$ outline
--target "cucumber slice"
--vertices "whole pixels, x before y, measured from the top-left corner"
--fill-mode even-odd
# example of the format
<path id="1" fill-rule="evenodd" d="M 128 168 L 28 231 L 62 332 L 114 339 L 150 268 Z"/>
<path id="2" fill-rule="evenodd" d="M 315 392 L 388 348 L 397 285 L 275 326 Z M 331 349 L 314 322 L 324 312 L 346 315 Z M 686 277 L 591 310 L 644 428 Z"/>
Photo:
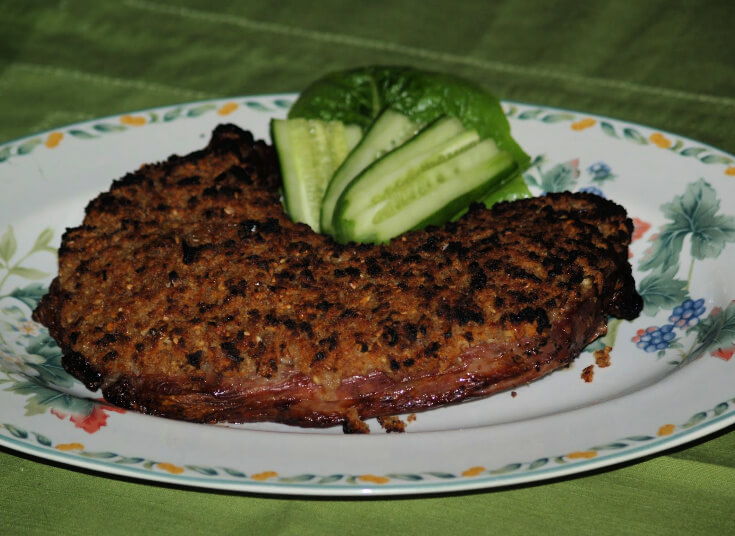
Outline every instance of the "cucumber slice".
<path id="1" fill-rule="evenodd" d="M 403 145 L 373 163 L 356 177 L 346 188 L 336 205 L 333 220 L 348 215 L 353 215 L 396 195 L 400 195 L 401 190 L 406 188 L 413 179 L 425 170 L 437 165 L 480 141 L 479 135 L 473 130 L 464 130 L 460 121 L 455 118 L 441 118 L 427 127 Z M 335 234 L 339 240 L 349 240 L 349 237 L 339 237 L 334 220 Z M 494 142 L 488 141 L 494 147 Z"/>
<path id="2" fill-rule="evenodd" d="M 374 168 L 370 170 L 372 177 L 370 181 L 365 181 L 355 186 L 350 204 L 353 211 L 358 212 L 370 206 L 374 206 L 401 194 L 406 188 L 411 188 L 412 183 L 419 174 L 451 158 L 455 155 L 480 141 L 476 131 L 465 131 L 443 142 L 417 154 L 412 155 L 409 146 L 399 154 L 392 155 L 393 158 L 377 162 Z M 419 142 L 424 140 L 415 140 Z"/>
<path id="3" fill-rule="evenodd" d="M 332 230 L 332 220 L 335 206 L 341 194 L 351 181 L 365 168 L 371 163 L 415 135 L 419 128 L 418 124 L 413 122 L 406 116 L 387 108 L 378 116 L 359 143 L 352 151 L 333 175 L 327 187 L 322 203 L 320 219 L 320 225 L 322 232 L 330 234 Z"/>
<path id="4" fill-rule="evenodd" d="M 505 180 L 516 171 L 517 165 L 507 152 L 499 151 L 493 140 L 483 140 L 471 144 L 447 159 L 441 159 L 433 165 L 407 170 L 401 181 L 401 187 L 387 189 L 376 187 L 379 177 L 373 177 L 374 169 L 382 166 L 373 165 L 359 176 L 345 191 L 338 203 L 334 219 L 336 238 L 344 243 L 349 241 L 383 243 L 404 232 L 430 225 L 441 225 L 450 219 L 474 200 L 483 198 L 497 183 Z M 388 166 L 393 156 L 393 152 L 381 159 L 383 166 Z"/>
<path id="5" fill-rule="evenodd" d="M 455 118 L 441 118 L 428 126 L 405 143 L 388 154 L 390 158 L 379 158 L 348 183 L 343 189 L 354 188 L 350 203 L 353 205 L 352 210 L 357 211 L 372 203 L 377 202 L 374 198 L 376 194 L 390 195 L 393 190 L 400 188 L 403 181 L 423 168 L 429 167 L 447 159 L 470 144 L 480 141 L 476 131 L 466 131 L 459 120 Z M 361 181 L 359 185 L 355 183 L 360 176 L 370 170 L 370 181 Z M 343 194 L 334 203 L 334 212 Z M 327 213 L 323 207 L 322 211 L 323 219 Z"/>
<path id="6" fill-rule="evenodd" d="M 272 119 L 271 124 L 271 134 L 277 149 L 282 175 L 285 207 L 292 220 L 308 224 L 316 232 L 320 231 L 319 219 L 322 199 L 329 180 L 334 172 L 361 138 L 361 128 L 351 125 L 345 125 L 338 121 L 329 121 L 298 119 Z"/>

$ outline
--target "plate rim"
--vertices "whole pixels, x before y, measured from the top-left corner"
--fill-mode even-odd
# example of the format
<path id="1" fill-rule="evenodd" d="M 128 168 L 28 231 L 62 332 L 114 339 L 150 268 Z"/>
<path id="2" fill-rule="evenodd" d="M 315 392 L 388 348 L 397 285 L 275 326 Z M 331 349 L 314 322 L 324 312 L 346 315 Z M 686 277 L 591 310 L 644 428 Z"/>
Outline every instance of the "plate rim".
<path id="1" fill-rule="evenodd" d="M 564 467 L 558 466 L 512 475 L 490 475 L 483 477 L 463 477 L 450 481 L 435 481 L 416 484 L 364 485 L 355 486 L 322 484 L 279 483 L 271 481 L 259 482 L 249 481 L 245 482 L 229 481 L 183 475 L 157 473 L 133 467 L 116 466 L 109 462 L 85 458 L 66 452 L 54 451 L 0 433 L 0 444 L 10 450 L 73 467 L 78 467 L 98 472 L 148 481 L 177 484 L 199 488 L 286 495 L 361 496 L 412 495 L 496 488 L 578 474 L 596 469 L 613 467 L 647 455 L 656 454 L 696 440 L 726 428 L 735 422 L 734 408 L 674 435 L 657 438 L 651 442 L 618 454 L 612 453 L 588 460 L 581 460 Z M 0 143 L 0 149 L 58 131 L 65 131 L 74 127 L 122 117 L 126 115 L 159 112 L 177 107 L 186 107 L 239 100 L 295 99 L 299 93 L 284 92 L 211 98 L 156 106 L 97 117 L 43 130 Z M 623 119 L 582 111 L 511 100 L 501 99 L 501 105 L 539 109 L 545 112 L 558 112 L 610 121 L 666 134 L 697 145 L 711 152 L 732 158 L 731 154 L 712 145 L 676 133 Z M 735 393 L 727 401 L 735 401 Z M 12 160 L 8 157 L 0 165 Z M 221 122 L 227 122 L 227 117 L 223 117 Z M 0 428 L 8 429 L 4 424 Z"/>

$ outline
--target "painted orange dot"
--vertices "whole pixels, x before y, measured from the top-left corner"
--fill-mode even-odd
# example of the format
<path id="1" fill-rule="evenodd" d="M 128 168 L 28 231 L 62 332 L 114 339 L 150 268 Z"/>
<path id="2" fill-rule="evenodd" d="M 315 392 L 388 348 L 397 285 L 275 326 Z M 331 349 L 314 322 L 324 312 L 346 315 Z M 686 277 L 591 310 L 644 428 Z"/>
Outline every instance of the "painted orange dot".
<path id="1" fill-rule="evenodd" d="M 185 469 L 179 466 L 170 463 L 164 462 L 156 464 L 158 468 L 168 472 L 172 474 L 179 474 L 184 473 Z"/>
<path id="2" fill-rule="evenodd" d="M 729 166 L 731 167 L 726 168 L 725 173 L 726 175 L 731 176 L 735 176 L 735 166 Z"/>
<path id="3" fill-rule="evenodd" d="M 660 436 L 666 436 L 670 435 L 674 432 L 675 428 L 675 425 L 671 424 L 667 424 L 660 427 L 657 433 Z"/>
<path id="4" fill-rule="evenodd" d="M 120 117 L 120 123 L 130 126 L 142 126 L 146 124 L 146 118 L 142 116 L 124 115 Z"/>
<path id="5" fill-rule="evenodd" d="M 673 142 L 660 133 L 653 133 L 648 139 L 657 146 L 664 149 L 670 148 Z"/>
<path id="6" fill-rule="evenodd" d="M 250 477 L 254 480 L 259 481 L 264 481 L 268 479 L 273 478 L 278 476 L 278 473 L 273 471 L 265 471 L 260 473 L 254 474 Z"/>
<path id="7" fill-rule="evenodd" d="M 368 474 L 366 475 L 362 475 L 357 479 L 366 482 L 382 485 L 388 483 L 390 479 L 388 477 L 372 475 Z"/>
<path id="8" fill-rule="evenodd" d="M 234 102 L 228 102 L 218 109 L 217 112 L 220 115 L 227 115 L 233 112 L 238 108 L 238 104 Z"/>
<path id="9" fill-rule="evenodd" d="M 578 131 L 594 126 L 596 124 L 596 120 L 591 118 L 584 118 L 571 124 L 571 129 Z"/>
<path id="10" fill-rule="evenodd" d="M 58 146 L 63 137 L 63 133 L 56 131 L 49 134 L 45 142 L 45 146 L 48 148 L 53 148 Z"/>
<path id="11" fill-rule="evenodd" d="M 566 454 L 566 457 L 570 459 L 589 459 L 593 458 L 597 456 L 597 452 L 593 451 L 577 451 Z"/>
<path id="12" fill-rule="evenodd" d="M 82 450 L 84 449 L 84 445 L 80 443 L 66 443 L 64 444 L 60 444 L 56 445 L 56 449 L 61 451 Z"/>
<path id="13" fill-rule="evenodd" d="M 486 471 L 485 467 L 479 466 L 474 466 L 462 472 L 461 475 L 464 477 L 474 477 L 479 475 Z"/>

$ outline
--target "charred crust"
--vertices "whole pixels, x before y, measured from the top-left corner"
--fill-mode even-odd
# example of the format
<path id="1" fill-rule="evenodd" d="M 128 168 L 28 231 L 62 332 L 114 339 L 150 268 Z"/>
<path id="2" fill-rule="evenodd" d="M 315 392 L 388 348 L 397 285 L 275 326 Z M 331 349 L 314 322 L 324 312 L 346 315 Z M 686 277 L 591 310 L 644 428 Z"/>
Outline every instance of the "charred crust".
<path id="1" fill-rule="evenodd" d="M 201 365 L 201 361 L 203 354 L 203 350 L 197 350 L 197 351 L 186 354 L 186 360 L 188 364 L 197 369 L 199 369 Z"/>
<path id="2" fill-rule="evenodd" d="M 223 351 L 226 357 L 233 361 L 237 363 L 241 362 L 243 359 L 238 348 L 236 341 L 226 341 L 222 343 L 221 342 L 220 347 Z"/>
<path id="3" fill-rule="evenodd" d="M 535 323 L 537 333 L 542 333 L 544 329 L 550 327 L 548 316 L 546 310 L 541 308 L 526 307 L 516 313 L 510 312 L 505 314 L 502 318 L 509 321 L 514 324 L 529 323 Z"/>
<path id="4" fill-rule="evenodd" d="M 95 345 L 100 346 L 106 347 L 110 344 L 115 343 L 118 339 L 117 335 L 110 333 L 106 333 L 105 335 L 93 342 Z"/>
<path id="5" fill-rule="evenodd" d="M 62 361 L 62 365 L 67 372 L 78 379 L 90 390 L 95 391 L 102 385 L 103 381 L 102 373 L 81 354 L 67 349 L 63 354 Z"/>
<path id="6" fill-rule="evenodd" d="M 137 410 L 145 412 L 146 408 L 140 404 L 137 399 L 137 392 L 132 381 L 128 377 L 123 377 L 118 379 L 114 382 L 102 388 L 104 397 L 107 401 L 119 407 L 130 410 Z"/>
<path id="7" fill-rule="evenodd" d="M 198 261 L 200 257 L 202 252 L 214 249 L 214 246 L 211 244 L 204 244 L 197 246 L 189 245 L 186 240 L 181 240 L 182 256 L 181 258 L 184 265 L 188 265 L 194 263 Z"/>

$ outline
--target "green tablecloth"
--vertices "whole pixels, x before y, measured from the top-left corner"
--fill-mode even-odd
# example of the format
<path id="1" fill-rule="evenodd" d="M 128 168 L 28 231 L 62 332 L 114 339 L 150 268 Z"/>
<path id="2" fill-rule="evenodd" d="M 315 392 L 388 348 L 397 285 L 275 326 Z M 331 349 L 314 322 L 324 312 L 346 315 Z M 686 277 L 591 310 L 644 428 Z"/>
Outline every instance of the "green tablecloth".
<path id="1" fill-rule="evenodd" d="M 201 0 L 129 0 L 105 3 L 89 0 L 63 0 L 51 2 L 0 2 L 0 141 L 94 117 L 201 98 L 297 91 L 322 72 L 369 63 L 407 64 L 458 73 L 492 88 L 504 98 L 603 114 L 675 132 L 735 153 L 735 5 L 730 2 L 645 1 L 615 2 L 544 1 L 448 2 L 432 0 L 353 2 L 208 2 Z M 633 464 L 573 478 L 515 488 L 441 496 L 371 500 L 337 500 L 272 497 L 199 491 L 124 480 L 59 466 L 0 449 L 0 533 L 168 533 L 401 534 L 464 532 L 470 533 L 735 534 L 735 429 L 731 428 L 713 438 Z"/>

